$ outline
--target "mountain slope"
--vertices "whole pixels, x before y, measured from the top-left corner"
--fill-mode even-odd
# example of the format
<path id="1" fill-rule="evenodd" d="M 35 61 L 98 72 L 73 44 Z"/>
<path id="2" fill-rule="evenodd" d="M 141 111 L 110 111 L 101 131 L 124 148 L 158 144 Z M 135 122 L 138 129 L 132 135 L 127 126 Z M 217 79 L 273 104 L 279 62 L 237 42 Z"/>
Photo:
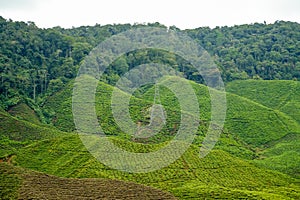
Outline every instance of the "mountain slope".
<path id="1" fill-rule="evenodd" d="M 300 83 L 297 81 L 269 81 L 248 80 L 244 81 L 235 81 L 227 84 L 226 90 L 266 106 L 271 109 L 274 109 L 276 113 L 284 113 L 288 118 L 292 118 L 296 123 L 300 124 Z M 258 159 L 254 161 L 259 166 L 266 167 L 270 169 L 274 169 L 289 174 L 294 177 L 299 177 L 300 167 L 299 165 L 300 161 L 300 133 L 300 128 L 296 128 L 281 138 L 271 141 L 266 144 L 267 148 L 258 153 Z M 289 128 L 291 124 L 284 124 Z"/>
<path id="2" fill-rule="evenodd" d="M 4 111 L 0 111 L 0 150 L 0 158 L 12 155 L 20 148 L 29 144 L 34 141 L 43 139 L 52 138 L 64 135 L 68 135 L 69 134 L 60 131 L 52 127 L 46 125 L 38 124 L 34 124 L 30 122 L 21 120 L 17 118 L 12 116 L 8 113 Z"/>
<path id="3" fill-rule="evenodd" d="M 283 172 L 292 176 L 293 177 L 300 178 L 300 165 L 299 167 L 300 159 L 300 134 L 288 134 L 288 135 L 284 137 L 277 141 L 276 141 L 269 143 L 270 147 L 260 152 L 259 151 L 258 158 L 252 162 L 256 164 L 261 167 L 264 167 L 269 169 L 276 170 Z"/>
<path id="4" fill-rule="evenodd" d="M 203 159 L 199 159 L 199 149 L 206 134 L 211 112 L 209 95 L 206 86 L 190 82 L 198 98 L 200 109 L 200 125 L 193 144 L 180 159 L 166 167 L 152 173 L 127 173 L 111 169 L 96 160 L 85 148 L 75 131 L 72 110 L 72 95 L 74 79 L 82 61 L 89 51 L 106 38 L 130 29 L 147 26 L 163 28 L 167 31 L 181 31 L 175 27 L 166 27 L 158 23 L 153 24 L 90 26 L 67 29 L 60 28 L 40 29 L 32 22 L 15 22 L 0 17 L 0 186 L 0 199 L 61 198 L 71 199 L 78 198 L 164 198 L 169 199 L 173 196 L 160 190 L 168 191 L 181 199 L 300 199 L 300 145 L 300 85 L 296 80 L 300 78 L 300 59 L 299 55 L 300 27 L 299 23 L 277 21 L 273 24 L 255 24 L 230 27 L 202 28 L 184 31 L 209 52 L 219 67 L 223 78 L 227 85 L 227 116 L 222 134 L 213 150 Z M 106 83 L 113 83 L 127 71 L 140 64 L 154 62 L 168 64 L 184 76 L 199 83 L 203 82 L 202 77 L 186 62 L 174 54 L 154 49 L 142 49 L 128 53 L 109 66 L 106 74 L 102 77 L 104 82 L 99 83 L 96 94 L 96 110 L 99 123 L 112 142 L 125 150 L 133 152 L 152 152 L 167 144 L 173 138 L 180 126 L 180 106 L 175 94 L 163 87 L 159 87 L 160 99 L 167 117 L 166 123 L 158 134 L 150 138 L 135 138 L 119 127 L 112 113 L 111 93 L 114 88 Z M 145 86 L 134 93 L 130 100 L 130 117 L 138 127 L 149 125 L 151 118 L 150 110 L 154 100 L 155 88 L 151 86 Z M 243 81 L 229 82 L 238 79 L 287 79 L 296 81 Z M 160 189 L 155 189 L 128 182 L 120 182 L 115 179 L 143 184 Z M 42 124 L 44 116 L 54 126 Z M 30 107 L 38 108 L 40 120 Z M 129 95 L 121 91 L 116 91 L 125 97 Z M 34 172 L 27 169 L 39 171 Z"/>
<path id="5" fill-rule="evenodd" d="M 86 149 L 76 134 L 69 134 L 58 132 L 51 128 L 35 125 L 29 122 L 23 121 L 11 116 L 3 111 L 1 123 L 9 125 L 1 129 L 11 142 L 20 141 L 28 141 L 12 153 L 14 157 L 8 158 L 11 162 L 22 167 L 62 177 L 75 178 L 104 178 L 131 181 L 162 189 L 170 192 L 180 199 L 203 198 L 239 198 L 243 197 L 252 199 L 261 198 L 284 199 L 289 197 L 297 199 L 300 194 L 298 180 L 269 169 L 277 170 L 298 177 L 297 155 L 291 154 L 285 158 L 286 153 L 298 151 L 297 144 L 298 134 L 299 127 L 297 122 L 287 115 L 240 96 L 228 93 L 227 98 L 228 103 L 227 116 L 224 132 L 213 151 L 203 159 L 198 158 L 199 148 L 205 132 L 206 122 L 209 118 L 210 106 L 208 90 L 205 86 L 197 84 L 191 82 L 199 101 L 200 109 L 206 111 L 201 114 L 201 122 L 204 127 L 199 130 L 195 143 L 179 160 L 167 167 L 155 172 L 143 174 L 131 174 L 110 169 L 97 161 Z M 96 95 L 96 109 L 100 122 L 114 143 L 129 151 L 145 152 L 153 151 L 166 143 L 160 143 L 173 137 L 167 135 L 164 140 L 159 140 L 134 142 L 123 134 L 116 125 L 111 114 L 110 101 L 113 87 L 100 81 Z M 73 130 L 73 124 L 71 106 L 72 83 L 67 88 L 52 96 L 44 105 L 44 109 L 54 113 L 54 119 L 58 122 L 55 126 Z M 130 101 L 133 119 L 145 123 L 149 121 L 147 108 L 153 103 L 154 87 L 149 87 L 145 91 L 134 94 Z M 165 108 L 168 117 L 172 119 L 170 123 L 176 124 L 176 117 L 178 110 L 178 103 L 173 93 L 164 88 L 160 87 L 160 99 Z M 16 135 L 7 134 L 7 130 L 14 128 Z M 168 127 L 160 133 L 164 135 L 169 132 Z M 177 131 L 175 126 L 170 126 L 171 130 Z M 20 124 L 20 130 L 15 124 Z M 121 91 L 122 95 L 128 95 Z M 275 157 L 276 152 L 279 157 Z"/>
<path id="6" fill-rule="evenodd" d="M 41 124 L 41 122 L 36 112 L 32 109 L 25 103 L 20 103 L 16 105 L 9 108 L 8 113 L 17 118 L 26 121 L 28 121 L 34 124 Z"/>
<path id="7" fill-rule="evenodd" d="M 225 126 L 226 130 L 243 142 L 253 147 L 259 147 L 271 141 L 279 139 L 287 134 L 300 132 L 300 125 L 291 117 L 279 111 L 272 109 L 250 100 L 233 94 L 227 93 L 227 114 Z M 53 119 L 55 121 L 54 125 L 63 130 L 74 130 L 74 123 L 72 119 L 72 100 L 71 98 L 73 86 L 71 83 L 65 90 L 61 91 L 49 98 L 44 107 L 47 111 L 51 109 L 55 115 Z M 96 95 L 96 108 L 97 114 L 100 120 L 100 124 L 107 130 L 107 134 L 114 135 L 122 131 L 118 128 L 113 118 L 111 108 L 111 94 L 114 89 L 113 87 L 100 81 L 99 83 Z M 140 121 L 146 124 L 149 122 L 149 108 L 153 101 L 154 88 L 150 87 L 147 91 L 131 99 L 130 109 L 132 114 L 133 119 L 136 123 Z M 171 92 L 164 88 L 160 88 L 160 98 L 172 123 L 166 132 L 177 131 L 173 128 L 179 125 L 178 116 L 179 105 L 175 95 Z M 210 102 L 208 90 L 205 86 L 190 82 L 192 85 L 198 98 L 201 114 L 200 120 L 203 121 L 205 127 L 205 123 L 210 119 Z"/>
<path id="8" fill-rule="evenodd" d="M 256 80 L 246 80 L 244 81 L 234 81 L 227 84 L 226 89 L 227 91 L 249 99 L 266 106 L 267 107 L 281 111 L 292 117 L 300 124 L 300 81 L 282 81 L 274 80 L 270 81 Z"/>
<path id="9" fill-rule="evenodd" d="M 290 197 L 296 199 L 300 197 L 300 187 L 296 180 L 286 175 L 277 172 L 259 168 L 247 161 L 232 156 L 224 151 L 218 150 L 212 151 L 209 155 L 202 159 L 199 158 L 199 147 L 194 145 L 185 152 L 182 157 L 169 166 L 154 172 L 146 173 L 127 173 L 111 169 L 96 160 L 85 148 L 78 137 L 74 136 L 41 141 L 22 149 L 13 160 L 20 166 L 63 177 L 86 178 L 103 178 L 127 180 L 156 187 L 170 192 L 180 199 L 189 199 L 198 197 L 209 198 L 217 197 L 224 198 L 251 198 L 249 199 L 264 198 L 285 199 Z M 120 145 L 130 151 L 136 152 L 141 150 L 141 144 L 112 138 L 115 143 Z M 151 150 L 155 150 L 157 145 L 149 145 L 142 147 Z M 190 195 L 188 191 L 193 191 Z"/>
<path id="10" fill-rule="evenodd" d="M 93 178 L 87 179 L 61 178 L 16 167 L 4 163 L 0 163 L 1 180 L 0 187 L 0 195 L 1 199 L 11 198 L 26 199 L 80 199 L 133 199 L 164 199 L 168 200 L 177 199 L 169 193 L 161 191 L 161 190 L 138 184 L 132 182 L 128 182 L 117 180 L 99 179 Z"/>
<path id="11" fill-rule="evenodd" d="M 225 123 L 225 128 L 216 148 L 224 150 L 235 156 L 242 158 L 250 159 L 259 158 L 255 162 L 267 168 L 281 171 L 295 177 L 299 177 L 295 171 L 299 171 L 298 161 L 299 155 L 297 146 L 297 142 L 287 144 L 290 148 L 286 149 L 285 154 L 278 157 L 272 157 L 271 153 L 263 153 L 268 151 L 275 152 L 270 148 L 276 148 L 274 142 L 277 141 L 278 145 L 285 145 L 287 143 L 280 144 L 283 139 L 289 135 L 296 135 L 296 142 L 299 139 L 300 125 L 290 116 L 280 111 L 270 108 L 241 96 L 236 95 L 231 93 L 227 93 L 227 115 Z M 99 121 L 106 134 L 118 136 L 128 140 L 131 138 L 120 130 L 113 117 L 111 109 L 111 93 L 114 88 L 100 81 L 96 93 L 96 109 Z M 165 108 L 169 123 L 162 129 L 161 133 L 152 138 L 142 140 L 139 142 L 156 143 L 172 139 L 173 135 L 169 133 L 176 133 L 180 123 L 179 112 L 179 103 L 176 97 L 171 91 L 163 87 L 159 87 L 160 99 Z M 73 85 L 71 84 L 64 90 L 59 92 L 48 100 L 45 105 L 45 109 L 51 109 L 55 113 L 56 126 L 63 130 L 74 130 L 74 124 L 72 119 L 71 102 L 71 98 Z M 149 108 L 153 102 L 155 90 L 153 86 L 134 93 L 135 97 L 131 97 L 130 106 L 131 116 L 135 123 L 141 123 L 145 126 L 149 121 Z M 190 82 L 194 89 L 199 101 L 201 125 L 197 136 L 194 143 L 200 145 L 206 132 L 207 127 L 207 123 L 210 118 L 210 102 L 208 90 L 205 86 Z"/>

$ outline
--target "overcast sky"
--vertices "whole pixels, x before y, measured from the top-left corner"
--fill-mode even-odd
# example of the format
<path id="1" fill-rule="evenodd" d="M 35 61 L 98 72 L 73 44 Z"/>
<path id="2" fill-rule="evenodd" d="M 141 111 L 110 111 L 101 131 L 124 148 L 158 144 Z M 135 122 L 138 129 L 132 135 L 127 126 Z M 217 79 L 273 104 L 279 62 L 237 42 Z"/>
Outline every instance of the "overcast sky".
<path id="1" fill-rule="evenodd" d="M 15 21 L 33 21 L 40 27 L 44 28 L 58 26 L 69 28 L 73 26 L 76 27 L 83 25 L 94 25 L 97 23 L 103 25 L 117 23 L 138 23 L 159 22 L 168 26 L 174 25 L 181 29 L 194 28 L 205 26 L 213 27 L 218 26 L 229 26 L 249 23 L 262 22 L 272 23 L 277 20 L 293 21 L 300 23 L 300 0 L 207 0 L 205 1 L 199 0 L 120 0 L 27 0 L 0 0 L 0 15 L 7 19 L 11 19 Z"/>

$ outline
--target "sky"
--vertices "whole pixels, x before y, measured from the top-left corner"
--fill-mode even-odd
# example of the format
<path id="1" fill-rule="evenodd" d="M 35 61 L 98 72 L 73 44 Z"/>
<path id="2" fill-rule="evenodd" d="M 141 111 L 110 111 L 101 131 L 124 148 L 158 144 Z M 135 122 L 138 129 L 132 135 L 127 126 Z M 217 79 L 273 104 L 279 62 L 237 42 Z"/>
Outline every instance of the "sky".
<path id="1" fill-rule="evenodd" d="M 181 29 L 191 29 L 206 26 L 213 28 L 217 26 L 230 26 L 243 24 L 260 23 L 273 23 L 277 20 L 291 21 L 300 23 L 300 0 L 205 0 L 129 0 L 34 0 L 0 0 L 0 15 L 5 18 L 15 21 L 33 21 L 38 27 L 45 28 L 60 26 L 66 28 L 76 27 L 84 25 L 92 25 L 99 24 L 104 25 L 108 24 L 139 23 L 149 23 L 158 22 L 167 26 L 175 26 Z"/>

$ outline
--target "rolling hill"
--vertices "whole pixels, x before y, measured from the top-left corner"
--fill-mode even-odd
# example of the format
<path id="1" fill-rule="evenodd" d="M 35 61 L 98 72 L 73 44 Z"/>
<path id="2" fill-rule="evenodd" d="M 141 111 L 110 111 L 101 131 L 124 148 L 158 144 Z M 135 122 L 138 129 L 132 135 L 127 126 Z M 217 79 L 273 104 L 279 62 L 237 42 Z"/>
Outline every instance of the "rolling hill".
<path id="1" fill-rule="evenodd" d="M 206 27 L 181 31 L 207 50 L 218 67 L 226 86 L 227 114 L 222 132 L 213 150 L 204 158 L 199 157 L 199 151 L 206 136 L 212 113 L 210 95 L 201 76 L 189 63 L 178 55 L 159 49 L 142 49 L 130 52 L 116 59 L 106 70 L 96 88 L 95 103 L 96 116 L 109 141 L 126 151 L 138 153 L 151 153 L 167 145 L 175 138 L 182 119 L 193 119 L 195 104 L 187 95 L 184 99 L 189 108 L 181 112 L 180 100 L 171 90 L 164 86 L 145 85 L 134 91 L 130 98 L 128 91 L 116 89 L 117 99 L 129 99 L 129 115 L 135 125 L 140 128 L 151 124 L 153 103 L 157 103 L 155 94 L 159 93 L 159 99 L 163 112 L 167 117 L 159 133 L 151 137 L 143 135 L 142 129 L 138 129 L 133 135 L 127 134 L 131 127 L 121 127 L 112 112 L 114 104 L 112 100 L 113 84 L 128 71 L 141 64 L 152 63 L 171 65 L 179 76 L 187 78 L 196 95 L 200 109 L 199 124 L 194 141 L 180 158 L 169 165 L 149 173 L 130 173 L 113 169 L 100 162 L 87 150 L 76 131 L 73 119 L 72 106 L 73 87 L 83 82 L 75 82 L 76 75 L 85 58 L 93 48 L 106 39 L 124 31 L 142 27 L 164 28 L 167 32 L 180 31 L 177 27 L 167 27 L 158 23 L 149 24 L 99 25 L 66 29 L 58 27 L 43 29 L 39 28 L 32 22 L 17 22 L 0 18 L 0 187 L 0 199 L 204 199 L 300 199 L 300 81 L 299 37 L 300 24 L 292 22 L 277 21 L 273 24 L 253 24 L 230 27 L 217 27 L 213 29 Z M 132 74 L 137 81 L 150 71 L 145 70 L 141 73 Z M 118 117 L 126 111 L 117 107 Z M 173 151 L 179 151 L 185 147 L 182 143 Z M 162 163 L 167 157 L 160 156 L 156 159 Z M 149 168 L 149 163 L 142 164 L 141 169 Z M 133 162 L 124 163 L 129 167 L 137 163 Z M 213 94 L 225 94 L 212 89 Z M 219 124 L 212 124 L 212 128 L 218 128 Z M 172 77 L 168 77 L 163 81 L 168 81 Z M 91 144 L 98 145 L 96 140 Z"/>
<path id="2" fill-rule="evenodd" d="M 267 107 L 250 99 L 245 98 L 231 93 L 227 93 L 227 116 L 225 126 L 226 130 L 243 142 L 253 147 L 259 147 L 273 140 L 278 140 L 288 134 L 300 132 L 300 126 L 295 119 L 284 113 L 272 108 Z M 48 99 L 44 106 L 46 110 L 51 110 L 55 115 L 53 118 L 55 126 L 61 130 L 70 131 L 75 130 L 74 124 L 72 118 L 72 94 L 73 84 L 69 84 L 65 89 Z M 101 125 L 108 129 L 106 133 L 112 135 L 120 134 L 120 130 L 115 123 L 111 111 L 110 105 L 111 93 L 115 88 L 107 84 L 100 82 L 97 88 L 96 97 L 96 111 Z M 146 111 L 149 106 L 153 103 L 153 98 L 154 88 L 149 88 L 147 92 L 131 99 L 132 118 L 136 121 L 145 121 L 147 124 L 147 115 L 150 115 Z M 210 102 L 208 90 L 205 86 L 190 82 L 198 98 L 201 112 L 200 120 L 204 122 L 209 120 L 210 114 Z M 167 113 L 173 122 L 177 121 L 176 116 L 179 110 L 178 103 L 174 94 L 162 88 L 160 92 L 161 96 L 162 104 L 166 107 Z"/>
<path id="3" fill-rule="evenodd" d="M 278 110 L 290 116 L 295 119 L 299 124 L 300 122 L 300 81 L 286 81 L 272 80 L 268 81 L 258 80 L 246 80 L 244 81 L 235 81 L 228 83 L 226 89 L 227 91 L 249 99 L 273 109 Z"/>
<path id="4" fill-rule="evenodd" d="M 68 135 L 37 141 L 19 149 L 11 161 L 22 167 L 61 177 L 76 178 L 94 178 L 117 179 L 135 182 L 162 189 L 170 192 L 180 199 L 205 198 L 268 198 L 277 199 L 294 198 L 299 198 L 298 165 L 297 155 L 291 154 L 287 157 L 282 156 L 293 151 L 297 151 L 297 142 L 299 127 L 298 123 L 292 118 L 284 113 L 265 106 L 254 101 L 231 93 L 227 93 L 228 108 L 224 132 L 213 151 L 203 159 L 198 158 L 199 149 L 210 111 L 208 93 L 205 86 L 190 82 L 198 95 L 199 104 L 205 112 L 201 116 L 204 128 L 200 130 L 194 143 L 186 153 L 178 160 L 169 166 L 158 171 L 144 174 L 134 174 L 113 170 L 97 161 L 85 148 L 77 135 Z M 163 145 L 162 141 L 173 139 L 169 136 L 159 137 L 153 140 L 146 140 L 134 142 L 119 131 L 112 117 L 109 103 L 113 87 L 104 83 L 100 82 L 98 87 L 96 96 L 97 102 L 96 107 L 98 116 L 101 117 L 100 124 L 109 124 L 113 127 L 104 126 L 114 143 L 130 151 L 152 151 Z M 63 130 L 75 130 L 72 120 L 71 105 L 72 83 L 67 88 L 48 99 L 44 106 L 47 110 L 52 109 L 57 127 Z M 153 99 L 154 87 L 149 87 L 145 90 L 136 94 L 131 99 L 133 118 L 147 123 L 147 112 L 139 112 L 146 109 Z M 165 88 L 160 88 L 161 100 L 168 115 L 172 117 L 171 113 L 176 111 L 176 100 L 168 107 L 167 102 L 174 98 L 173 94 Z M 170 132 L 166 129 L 162 131 L 161 136 Z M 293 178 L 278 171 L 291 175 Z M 280 157 L 274 157 L 276 152 Z M 176 123 L 175 117 L 173 123 Z"/>
<path id="5" fill-rule="evenodd" d="M 296 123 L 300 124 L 300 108 L 299 110 L 300 102 L 300 83 L 296 81 L 282 81 L 274 80 L 270 81 L 249 80 L 245 81 L 235 81 L 227 84 L 227 91 L 234 93 L 261 104 L 279 113 L 283 113 L 290 118 L 292 118 Z M 269 167 L 267 168 L 278 170 L 299 178 L 300 174 L 300 145 L 299 147 L 300 141 L 299 127 L 295 132 L 291 132 L 285 136 L 279 139 L 268 142 L 268 148 L 259 153 L 259 158 L 255 162 L 260 166 Z M 287 127 L 290 127 L 290 124 L 286 124 Z"/>
<path id="6" fill-rule="evenodd" d="M 31 110 L 26 106 L 27 109 L 31 111 L 26 114 L 19 111 L 13 113 L 18 116 L 15 117 L 4 111 L 0 111 L 0 147 L 1 145 L 0 152 L 0 158 L 9 156 L 14 155 L 16 151 L 20 148 L 30 144 L 31 143 L 38 140 L 43 140 L 48 138 L 52 138 L 68 134 L 58 130 L 48 125 L 40 124 L 40 122 L 36 121 L 37 117 L 32 110 Z M 19 114 L 24 115 L 30 119 L 33 119 L 34 122 L 39 122 L 36 124 L 28 121 L 24 121 L 22 116 L 21 120 Z"/>
<path id="7" fill-rule="evenodd" d="M 201 115 L 202 126 L 194 143 L 181 158 L 169 166 L 158 171 L 143 174 L 132 174 L 111 169 L 97 161 L 86 149 L 77 135 L 58 131 L 48 126 L 42 126 L 31 123 L 2 112 L 2 122 L 6 124 L 3 130 L 11 142 L 20 141 L 29 141 L 23 145 L 14 149 L 13 157 L 9 158 L 9 162 L 19 166 L 48 174 L 54 176 L 70 178 L 86 178 L 115 179 L 134 182 L 168 191 L 180 199 L 215 198 L 246 198 L 250 199 L 265 198 L 279 199 L 298 198 L 300 194 L 298 174 L 299 168 L 296 154 L 292 154 L 287 157 L 282 156 L 289 150 L 297 151 L 299 124 L 291 117 L 286 114 L 263 105 L 246 98 L 227 92 L 228 109 L 224 131 L 214 150 L 203 159 L 199 159 L 199 150 L 210 111 L 208 94 L 205 86 L 190 82 L 198 95 L 199 104 L 205 113 Z M 101 82 L 98 85 L 96 97 L 97 101 L 96 107 L 98 115 L 107 117 L 101 117 L 100 124 L 111 124 L 106 127 L 106 131 L 114 143 L 129 151 L 146 152 L 155 150 L 165 144 L 172 136 L 159 137 L 153 140 L 146 140 L 137 142 L 119 132 L 110 113 L 109 100 L 113 87 Z M 54 125 L 63 130 L 75 130 L 72 120 L 71 105 L 72 83 L 66 89 L 54 94 L 44 105 L 44 109 L 53 113 Z M 133 119 L 147 122 L 147 112 L 140 112 L 149 106 L 153 97 L 154 88 L 150 87 L 145 90 L 136 94 L 131 99 Z M 171 123 L 176 123 L 176 116 L 170 113 L 177 113 L 176 100 L 168 107 L 167 102 L 174 98 L 173 94 L 165 88 L 160 88 L 161 101 L 165 106 L 166 113 L 175 120 Z M 11 130 L 15 130 L 15 124 L 19 124 L 23 128 L 16 132 L 25 137 L 17 136 L 13 137 L 7 133 Z M 162 130 L 161 136 L 167 135 L 168 127 Z M 62 180 L 53 176 L 54 181 Z M 276 152 L 280 157 L 275 157 Z M 256 134 L 252 138 L 250 134 Z M 169 127 L 177 130 L 174 126 Z"/>
<path id="8" fill-rule="evenodd" d="M 76 200 L 83 199 L 122 199 L 126 200 L 143 199 L 163 199 L 168 200 L 177 199 L 169 193 L 156 189 L 131 182 L 127 182 L 118 180 L 100 179 L 93 178 L 87 179 L 61 178 L 29 170 L 27 170 L 4 163 L 0 163 L 1 180 L 0 187 L 1 188 L 0 193 L 1 199 L 9 199 L 13 198 L 22 199 L 72 199 Z"/>
<path id="9" fill-rule="evenodd" d="M 98 161 L 87 151 L 78 136 L 70 136 L 37 142 L 20 150 L 13 160 L 14 163 L 22 167 L 27 168 L 62 177 L 75 178 L 102 178 L 126 180 L 162 189 L 170 192 L 180 199 L 203 198 L 247 198 L 251 199 L 262 198 L 285 199 L 286 198 L 299 198 L 300 192 L 297 180 L 283 174 L 273 171 L 258 167 L 245 160 L 233 156 L 221 150 L 214 150 L 207 156 L 203 159 L 199 159 L 199 150 L 198 146 L 194 145 L 178 160 L 169 166 L 158 171 L 147 173 L 131 173 L 123 172 L 111 169 Z M 121 144 L 128 150 L 135 152 L 140 151 L 141 145 L 133 142 L 128 142 L 115 138 L 115 142 Z M 151 149 L 156 149 L 155 145 L 148 145 L 144 148 Z"/>
<path id="10" fill-rule="evenodd" d="M 216 148 L 224 150 L 235 156 L 253 161 L 258 166 L 283 172 L 295 177 L 299 177 L 299 137 L 300 127 L 296 120 L 290 116 L 276 109 L 271 108 L 247 98 L 230 93 L 227 93 L 227 116 L 225 124 L 225 132 L 218 143 Z M 110 94 L 113 89 L 113 87 L 104 83 L 100 83 L 97 92 L 97 107 L 98 115 L 105 122 L 101 124 L 106 129 L 108 134 L 113 135 L 120 134 L 120 130 L 115 123 L 111 114 L 110 101 Z M 58 123 L 61 120 L 63 124 L 69 124 L 69 130 L 75 129 L 72 120 L 65 116 L 71 116 L 71 98 L 69 97 L 72 93 L 72 84 L 67 89 L 58 93 L 57 96 L 52 96 L 51 101 L 45 104 L 48 107 L 56 108 L 57 118 Z M 208 92 L 205 87 L 191 82 L 198 96 L 199 100 L 200 110 L 204 110 L 201 114 L 201 120 L 204 122 L 208 120 L 210 111 Z M 137 121 L 145 121 L 145 117 L 141 116 L 140 110 L 145 110 L 149 104 L 153 99 L 154 88 L 149 88 L 135 96 L 145 100 L 136 102 L 132 101 L 133 109 L 137 107 L 133 105 L 142 105 L 134 112 L 137 117 Z M 161 87 L 161 100 L 169 113 L 178 113 L 171 108 L 176 108 L 176 102 L 171 92 Z M 162 135 L 154 140 L 165 138 L 168 132 L 175 132 L 176 122 L 176 116 L 169 114 L 168 117 L 172 117 L 173 124 Z M 203 123 L 199 132 L 199 137 L 196 138 L 195 143 L 201 144 L 207 125 Z M 285 139 L 293 136 L 294 141 Z M 62 104 L 57 103 L 63 100 Z M 168 105 L 168 101 L 173 103 Z M 51 107 L 54 103 L 56 107 Z M 61 126 L 57 124 L 58 129 Z M 63 116 L 60 120 L 59 116 Z M 173 137 L 166 137 L 169 139 Z"/>

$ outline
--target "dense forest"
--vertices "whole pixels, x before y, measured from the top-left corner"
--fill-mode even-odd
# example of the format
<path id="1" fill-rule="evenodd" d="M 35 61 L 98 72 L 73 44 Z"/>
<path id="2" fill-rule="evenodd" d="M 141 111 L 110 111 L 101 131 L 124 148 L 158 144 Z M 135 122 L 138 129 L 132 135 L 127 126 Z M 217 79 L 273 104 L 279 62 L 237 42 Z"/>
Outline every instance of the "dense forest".
<path id="1" fill-rule="evenodd" d="M 66 29 L 59 27 L 44 29 L 39 28 L 32 22 L 17 22 L 0 17 L 0 97 L 1 107 L 6 109 L 22 101 L 27 101 L 27 104 L 37 105 L 42 103 L 46 97 L 61 89 L 71 80 L 75 78 L 81 62 L 88 53 L 100 42 L 111 36 L 130 29 L 143 26 L 166 27 L 158 23 L 148 24 L 139 24 L 107 25 L 83 26 L 76 28 Z M 249 79 L 280 80 L 300 80 L 300 53 L 299 49 L 300 43 L 300 24 L 291 22 L 278 21 L 273 24 L 262 24 L 258 23 L 231 27 L 217 27 L 213 29 L 206 27 L 183 31 L 195 40 L 208 51 L 221 71 L 224 81 L 229 82 L 235 80 Z M 166 52 L 153 53 L 153 50 L 146 50 L 142 52 L 133 52 L 112 64 L 110 74 L 105 81 L 111 83 L 118 79 L 119 75 L 136 65 L 154 60 L 168 58 L 162 62 L 178 66 L 178 70 L 189 79 L 200 82 L 201 77 L 194 75 L 193 70 L 188 64 L 176 56 L 164 56 Z M 173 30 L 182 31 L 175 27 L 168 27 Z M 181 66 L 186 66 L 185 71 L 180 70 Z M 117 67 L 122 64 L 122 68 Z"/>

